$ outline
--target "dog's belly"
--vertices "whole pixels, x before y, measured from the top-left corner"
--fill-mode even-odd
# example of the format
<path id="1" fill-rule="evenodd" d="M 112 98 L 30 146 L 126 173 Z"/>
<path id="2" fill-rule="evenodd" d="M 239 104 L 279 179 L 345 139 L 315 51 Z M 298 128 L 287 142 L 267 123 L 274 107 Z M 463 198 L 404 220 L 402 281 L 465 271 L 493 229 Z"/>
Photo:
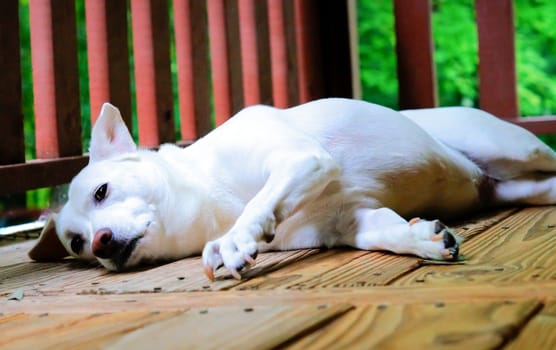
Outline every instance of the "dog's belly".
<path id="1" fill-rule="evenodd" d="M 340 181 L 331 183 L 318 199 L 305 205 L 278 226 L 275 240 L 270 244 L 263 244 L 261 250 L 279 250 L 326 246 L 331 247 L 341 240 L 341 236 L 353 234 L 359 228 L 355 224 L 355 210 L 362 208 L 389 208 L 408 219 L 417 216 L 430 219 L 445 219 L 459 217 L 477 208 L 479 204 L 481 178 L 470 177 L 467 173 L 444 166 L 440 160 L 427 166 L 409 167 L 403 171 L 367 172 L 365 168 L 344 175 Z"/>

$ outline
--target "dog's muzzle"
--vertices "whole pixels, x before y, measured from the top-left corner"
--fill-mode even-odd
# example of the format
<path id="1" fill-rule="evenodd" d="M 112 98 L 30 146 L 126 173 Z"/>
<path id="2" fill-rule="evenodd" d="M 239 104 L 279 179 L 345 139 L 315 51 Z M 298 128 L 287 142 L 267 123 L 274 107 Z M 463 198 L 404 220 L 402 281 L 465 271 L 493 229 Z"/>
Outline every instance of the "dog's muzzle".
<path id="1" fill-rule="evenodd" d="M 137 236 L 130 240 L 123 240 L 116 237 L 110 229 L 105 228 L 99 230 L 95 233 L 92 245 L 92 249 L 93 253 L 97 258 L 110 260 L 117 270 L 120 270 L 124 268 L 128 260 L 142 236 Z"/>

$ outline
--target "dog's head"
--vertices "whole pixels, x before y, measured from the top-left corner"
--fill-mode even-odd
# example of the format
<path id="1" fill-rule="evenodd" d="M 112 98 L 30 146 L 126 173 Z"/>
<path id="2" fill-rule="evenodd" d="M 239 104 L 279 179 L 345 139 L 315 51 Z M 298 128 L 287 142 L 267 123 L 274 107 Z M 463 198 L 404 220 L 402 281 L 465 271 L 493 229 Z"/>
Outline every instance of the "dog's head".
<path id="1" fill-rule="evenodd" d="M 164 181 L 164 175 L 150 162 L 144 160 L 147 151 L 138 151 L 136 146 L 116 107 L 105 103 L 92 132 L 89 163 L 72 181 L 69 189 L 68 200 L 58 215 L 52 216 L 46 225 L 37 243 L 28 254 L 31 258 L 38 261 L 48 261 L 62 258 L 70 255 L 80 259 L 89 260 L 98 259 L 102 265 L 111 270 L 122 270 L 157 257 L 149 250 L 158 245 L 157 241 L 165 234 L 159 211 L 159 206 L 163 200 L 159 190 Z"/>

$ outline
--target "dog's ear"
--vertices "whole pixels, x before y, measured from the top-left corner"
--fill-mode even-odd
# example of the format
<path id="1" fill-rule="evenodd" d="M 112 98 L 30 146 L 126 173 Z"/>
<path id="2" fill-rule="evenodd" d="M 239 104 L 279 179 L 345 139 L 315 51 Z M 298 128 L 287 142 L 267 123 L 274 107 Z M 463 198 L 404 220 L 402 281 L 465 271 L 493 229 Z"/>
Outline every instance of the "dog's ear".
<path id="1" fill-rule="evenodd" d="M 51 215 L 43 229 L 35 246 L 28 252 L 28 256 L 33 260 L 42 262 L 58 260 L 68 256 L 69 255 L 67 251 L 60 241 L 56 233 L 55 214 Z"/>
<path id="2" fill-rule="evenodd" d="M 118 109 L 114 106 L 108 103 L 104 103 L 98 118 L 93 128 L 90 145 L 90 158 L 89 162 L 93 162 L 109 158 L 116 155 L 135 151 L 137 148 L 122 118 Z"/>

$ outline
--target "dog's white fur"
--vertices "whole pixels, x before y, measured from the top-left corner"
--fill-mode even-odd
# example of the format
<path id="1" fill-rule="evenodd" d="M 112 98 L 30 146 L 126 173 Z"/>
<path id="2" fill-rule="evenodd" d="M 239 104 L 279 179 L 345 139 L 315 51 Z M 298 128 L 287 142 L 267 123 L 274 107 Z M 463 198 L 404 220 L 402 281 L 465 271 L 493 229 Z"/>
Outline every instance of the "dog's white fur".
<path id="1" fill-rule="evenodd" d="M 207 275 L 212 278 L 214 270 L 223 264 L 236 278 L 246 263 L 253 264 L 256 253 L 261 251 L 344 245 L 370 250 L 378 249 L 436 259 L 457 259 L 459 239 L 437 220 L 405 220 L 413 216 L 457 217 L 486 206 L 518 203 L 529 204 L 556 204 L 556 157 L 553 151 L 528 132 L 477 109 L 454 107 L 396 112 L 390 109 L 361 101 L 342 99 L 324 99 L 283 110 L 265 106 L 248 107 L 205 137 L 184 149 L 164 144 L 158 152 L 137 149 L 115 106 L 105 104 L 92 133 L 89 164 L 71 182 L 68 201 L 54 221 L 44 231 L 40 242 L 29 254 L 39 261 L 68 254 L 83 259 L 97 259 L 109 270 L 119 270 L 152 260 L 172 260 L 202 253 Z M 46 235 L 59 240 L 65 249 L 62 253 L 45 252 Z M 100 187 L 107 183 L 105 197 Z"/>

